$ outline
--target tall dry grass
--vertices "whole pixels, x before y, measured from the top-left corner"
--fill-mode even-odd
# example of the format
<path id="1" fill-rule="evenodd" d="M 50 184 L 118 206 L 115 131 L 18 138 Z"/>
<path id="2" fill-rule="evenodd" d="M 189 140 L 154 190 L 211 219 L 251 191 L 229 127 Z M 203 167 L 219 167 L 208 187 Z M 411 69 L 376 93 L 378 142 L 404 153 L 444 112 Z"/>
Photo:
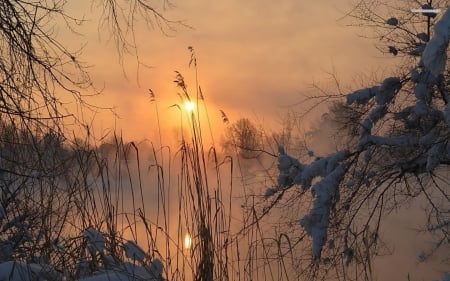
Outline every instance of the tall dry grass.
<path id="1" fill-rule="evenodd" d="M 178 102 L 172 109 L 179 116 L 180 139 L 177 147 L 171 147 L 163 142 L 157 94 L 150 91 L 150 106 L 157 117 L 156 128 L 160 137 L 156 141 L 128 142 L 118 133 L 96 140 L 86 127 L 85 138 L 67 138 L 57 130 L 34 131 L 6 122 L 2 123 L 1 146 L 0 251 L 0 262 L 12 261 L 50 265 L 54 274 L 48 279 L 78 279 L 129 262 L 144 266 L 160 259 L 164 267 L 162 277 L 168 280 L 288 280 L 285 259 L 280 247 L 285 236 L 281 233 L 277 242 L 268 237 L 267 226 L 262 225 L 259 195 L 267 184 L 245 171 L 246 166 L 238 156 L 238 148 L 236 144 L 236 155 L 223 155 L 216 145 L 207 108 L 198 80 L 197 62 L 194 50 L 189 48 L 195 79 L 192 93 L 188 88 L 181 73 L 176 72 L 175 82 L 179 90 Z M 127 250 L 129 241 L 135 241 L 142 252 L 142 258 L 131 257 Z M 195 103 L 194 111 L 186 111 L 182 105 L 188 101 Z M 185 239 L 188 234 L 192 244 L 186 248 Z M 213 145 L 205 145 L 207 138 Z M 261 162 L 260 168 L 269 170 Z"/>

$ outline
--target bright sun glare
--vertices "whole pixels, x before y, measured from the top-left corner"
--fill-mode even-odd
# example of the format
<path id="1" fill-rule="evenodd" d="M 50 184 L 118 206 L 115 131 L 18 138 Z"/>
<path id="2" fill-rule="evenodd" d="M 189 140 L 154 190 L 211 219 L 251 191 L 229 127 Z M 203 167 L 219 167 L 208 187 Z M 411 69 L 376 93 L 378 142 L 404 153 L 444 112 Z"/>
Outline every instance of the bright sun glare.
<path id="1" fill-rule="evenodd" d="M 192 112 L 193 111 L 195 107 L 195 103 L 191 101 L 186 101 L 185 104 L 185 108 L 188 112 Z"/>
<path id="2" fill-rule="evenodd" d="M 192 239 L 190 235 L 188 234 L 186 234 L 184 240 L 184 248 L 186 249 L 190 249 L 192 245 Z"/>

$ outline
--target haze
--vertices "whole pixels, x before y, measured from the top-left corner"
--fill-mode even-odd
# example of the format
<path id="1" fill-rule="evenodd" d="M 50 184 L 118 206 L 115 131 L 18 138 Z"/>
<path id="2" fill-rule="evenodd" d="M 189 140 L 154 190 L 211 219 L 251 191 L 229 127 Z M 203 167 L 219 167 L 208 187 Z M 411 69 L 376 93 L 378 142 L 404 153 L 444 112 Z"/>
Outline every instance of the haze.
<path id="1" fill-rule="evenodd" d="M 93 124 L 97 134 L 101 136 L 113 128 L 122 133 L 126 139 L 139 140 L 147 139 L 154 140 L 160 133 L 156 131 L 157 119 L 162 123 L 163 135 L 173 136 L 180 121 L 180 113 L 172 105 L 180 103 L 175 82 L 175 71 L 179 71 L 184 77 L 189 90 L 195 93 L 195 68 L 189 66 L 190 57 L 189 46 L 194 48 L 198 64 L 198 82 L 202 89 L 216 138 L 220 138 L 224 129 L 220 109 L 226 113 L 231 122 L 243 117 L 248 117 L 260 123 L 267 129 L 279 126 L 280 116 L 286 109 L 304 99 L 305 95 L 313 95 L 318 93 L 311 87 L 312 83 L 336 91 L 330 73 L 336 74 L 345 91 L 361 85 L 355 83 L 356 77 L 374 72 L 388 72 L 388 66 L 396 62 L 392 55 L 382 54 L 362 30 L 348 25 L 353 22 L 349 19 L 341 19 L 352 7 L 352 1 L 271 1 L 267 0 L 251 1 L 174 1 L 175 7 L 166 10 L 167 19 L 182 20 L 187 26 L 178 26 L 176 31 L 164 30 L 165 36 L 157 26 L 151 33 L 142 26 L 136 34 L 140 65 L 133 56 L 118 57 L 115 46 L 100 34 L 95 19 L 85 30 L 88 35 L 83 58 L 91 65 L 91 73 L 98 88 L 103 88 L 103 95 L 93 99 L 94 103 L 107 107 L 113 107 L 119 118 L 107 112 L 98 113 Z M 415 256 L 381 260 L 379 264 L 383 266 L 387 263 L 400 265 L 403 272 L 397 272 L 399 278 L 404 277 L 404 273 L 414 270 Z M 155 116 L 155 111 L 147 90 L 152 89 L 158 102 L 160 117 Z M 389 270 L 389 275 L 392 279 L 396 273 Z M 402 236 L 406 233 L 398 231 L 395 236 Z M 74 42 L 82 47 L 86 42 Z M 93 13 L 87 17 L 95 17 L 96 8 Z M 384 275 L 381 271 L 378 275 L 383 280 Z M 123 59 L 122 67 L 118 62 Z M 297 105 L 298 110 L 305 109 Z"/>
<path id="2" fill-rule="evenodd" d="M 187 66 L 191 57 L 186 47 L 193 46 L 198 60 L 198 78 L 213 122 L 221 122 L 219 109 L 225 111 L 231 122 L 241 117 L 249 117 L 257 119 L 269 126 L 277 126 L 278 116 L 285 108 L 302 100 L 305 93 L 310 94 L 312 82 L 321 85 L 330 84 L 328 72 L 336 72 L 343 86 L 351 84 L 353 76 L 384 69 L 383 65 L 392 61 L 392 56 L 384 56 L 374 48 L 374 42 L 362 37 L 362 30 L 347 26 L 352 20 L 337 20 L 353 7 L 350 1 L 328 1 L 312 2 L 290 1 L 239 1 L 213 2 L 202 0 L 174 2 L 175 7 L 167 9 L 167 18 L 181 21 L 193 28 L 178 26 L 176 31 L 165 30 L 166 36 L 156 27 L 150 32 L 143 27 L 136 34 L 140 62 L 150 67 L 136 64 L 136 57 L 125 56 L 121 68 L 114 44 L 104 36 L 93 18 L 98 9 L 92 7 L 92 14 L 84 15 L 90 22 L 85 29 L 87 42 L 75 42 L 75 45 L 84 46 L 83 59 L 88 62 L 96 86 L 103 89 L 103 95 L 93 103 L 114 107 L 121 119 L 116 119 L 110 114 L 103 113 L 96 116 L 97 129 L 101 132 L 108 128 L 114 127 L 119 130 L 126 128 L 125 137 L 133 139 L 143 139 L 152 137 L 150 130 L 155 119 L 149 111 L 150 105 L 147 89 L 152 88 L 160 105 L 160 109 L 166 124 L 178 119 L 169 106 L 179 102 L 174 81 L 175 69 L 182 73 L 190 90 L 195 90 L 194 69 Z"/>

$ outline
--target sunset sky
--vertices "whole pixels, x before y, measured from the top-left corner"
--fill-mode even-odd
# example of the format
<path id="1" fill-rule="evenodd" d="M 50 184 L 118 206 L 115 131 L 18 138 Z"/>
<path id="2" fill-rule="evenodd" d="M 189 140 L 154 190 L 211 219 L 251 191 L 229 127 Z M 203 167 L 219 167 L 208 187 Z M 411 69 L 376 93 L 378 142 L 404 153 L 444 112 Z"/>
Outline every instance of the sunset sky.
<path id="1" fill-rule="evenodd" d="M 384 65 L 392 61 L 392 57 L 380 53 L 374 46 L 374 42 L 360 36 L 365 35 L 361 29 L 349 26 L 351 19 L 338 20 L 352 8 L 352 1 L 335 1 L 325 0 L 312 2 L 285 0 L 275 3 L 269 0 L 247 1 L 198 1 L 173 1 L 174 7 L 167 9 L 165 14 L 169 19 L 180 20 L 193 28 L 178 26 L 176 32 L 168 31 L 168 37 L 157 28 L 149 31 L 140 25 L 136 34 L 140 61 L 152 68 L 137 67 L 136 59 L 130 56 L 124 57 L 124 68 L 120 66 L 115 47 L 104 29 L 98 29 L 96 18 L 99 8 L 79 8 L 80 13 L 89 21 L 83 31 L 85 36 L 77 39 L 76 44 L 84 47 L 82 58 L 91 66 L 91 73 L 98 88 L 104 88 L 102 98 L 95 100 L 103 106 L 114 106 L 121 119 L 116 121 L 107 113 L 98 114 L 95 123 L 101 131 L 115 126 L 127 137 L 135 139 L 152 138 L 155 116 L 154 107 L 150 102 L 147 93 L 151 87 L 157 98 L 162 121 L 166 126 L 176 124 L 179 119 L 175 110 L 169 106 L 179 102 L 174 81 L 176 69 L 186 77 L 186 83 L 192 92 L 195 88 L 194 70 L 188 67 L 190 56 L 187 47 L 192 46 L 195 50 L 198 61 L 199 84 L 202 88 L 212 122 L 221 122 L 219 108 L 228 114 L 231 122 L 242 117 L 247 117 L 275 127 L 286 107 L 302 100 L 306 94 L 312 94 L 311 84 L 315 83 L 321 86 L 330 86 L 330 77 L 326 72 L 336 72 L 344 87 L 352 88 L 353 77 L 382 69 Z"/>
<path id="2" fill-rule="evenodd" d="M 166 141 L 173 140 L 180 123 L 180 112 L 173 105 L 180 102 L 174 80 L 176 70 L 181 72 L 191 93 L 195 96 L 195 70 L 188 66 L 190 60 L 189 45 L 194 48 L 198 62 L 198 82 L 202 88 L 216 141 L 222 135 L 225 127 L 222 123 L 220 110 L 224 111 L 232 122 L 245 116 L 266 128 L 275 128 L 280 120 L 279 116 L 290 106 L 317 92 L 311 87 L 313 83 L 331 91 L 335 90 L 329 73 L 336 73 L 344 92 L 361 86 L 361 76 L 382 72 L 389 76 L 389 66 L 395 61 L 391 55 L 383 54 L 375 48 L 375 42 L 365 38 L 372 36 L 361 29 L 349 25 L 356 22 L 349 18 L 342 19 L 345 13 L 351 10 L 353 1 L 323 0 L 319 1 L 273 0 L 226 1 L 188 0 L 183 1 L 173 0 L 174 7 L 166 9 L 165 14 L 168 19 L 181 20 L 190 27 L 178 26 L 176 31 L 166 30 L 166 36 L 156 27 L 150 31 L 139 25 L 136 35 L 139 59 L 144 64 L 151 67 L 138 66 L 135 57 L 125 56 L 121 67 L 114 44 L 109 40 L 107 31 L 98 27 L 97 19 L 100 8 L 73 7 L 89 21 L 82 31 L 84 36 L 72 40 L 75 47 L 84 47 L 82 58 L 90 67 L 90 72 L 97 87 L 103 89 L 103 95 L 92 100 L 103 107 L 113 107 L 121 119 L 116 119 L 107 111 L 103 111 L 95 116 L 93 124 L 98 136 L 105 134 L 111 127 L 123 133 L 125 138 L 139 141 L 145 139 L 155 140 L 158 136 L 155 103 L 150 101 L 147 89 L 152 89 L 156 97 L 161 127 Z M 419 252 L 408 240 L 398 244 L 400 249 L 409 249 L 408 258 L 402 257 L 395 260 L 381 259 L 380 266 L 397 264 L 402 266 L 399 278 L 416 266 L 415 253 Z M 388 275 L 395 276 L 397 267 L 390 267 L 390 272 L 380 272 L 379 276 Z M 404 221 L 399 219 L 390 223 L 408 227 Z M 403 238 L 404 233 L 395 233 L 391 235 Z M 306 109 L 299 105 L 296 110 Z"/>

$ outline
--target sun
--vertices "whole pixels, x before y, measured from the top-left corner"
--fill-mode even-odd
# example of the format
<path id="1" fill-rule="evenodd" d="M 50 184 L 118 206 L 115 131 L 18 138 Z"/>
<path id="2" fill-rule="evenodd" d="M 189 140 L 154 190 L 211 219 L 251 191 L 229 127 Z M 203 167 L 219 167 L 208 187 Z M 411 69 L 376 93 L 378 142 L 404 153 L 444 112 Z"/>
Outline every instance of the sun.
<path id="1" fill-rule="evenodd" d="M 186 249 L 190 249 L 192 245 L 192 239 L 190 235 L 188 234 L 186 234 L 184 238 L 184 248 Z"/>
<path id="2" fill-rule="evenodd" d="M 186 110 L 186 111 L 191 112 L 195 109 L 195 103 L 191 101 L 186 101 L 184 105 Z"/>

